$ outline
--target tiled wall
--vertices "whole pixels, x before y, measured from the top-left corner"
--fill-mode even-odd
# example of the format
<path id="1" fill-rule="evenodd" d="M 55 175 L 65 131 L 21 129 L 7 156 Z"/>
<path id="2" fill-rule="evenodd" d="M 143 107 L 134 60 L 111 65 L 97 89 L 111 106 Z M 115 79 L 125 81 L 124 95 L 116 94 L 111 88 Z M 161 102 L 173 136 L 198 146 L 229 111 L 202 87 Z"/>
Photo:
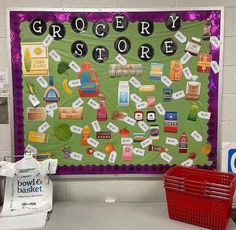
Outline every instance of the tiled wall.
<path id="1" fill-rule="evenodd" d="M 108 0 L 104 1 L 100 0 L 36 0 L 0 0 L 0 67 L 7 67 L 6 26 L 5 11 L 6 7 L 44 7 L 66 8 L 77 7 L 92 8 L 90 7 L 102 8 L 106 7 L 111 8 L 120 8 L 137 7 L 141 8 L 168 7 L 189 7 L 194 6 L 198 7 L 205 6 L 225 6 L 225 29 L 223 83 L 222 114 L 221 120 L 222 128 L 222 141 L 235 141 L 236 137 L 236 55 L 236 0 L 227 0 L 223 1 L 217 0 L 169 0 L 165 1 L 157 0 Z M 91 178 L 85 177 L 81 177 L 78 179 L 56 179 L 54 184 L 55 196 L 56 200 L 103 202 L 105 198 L 113 198 L 121 202 L 165 202 L 162 182 L 155 178 L 138 177 L 132 178 L 119 177 L 115 176 L 110 178 L 96 177 Z M 10 142 L 11 138 L 10 131 L 10 125 L 0 125 L 0 155 L 6 151 L 10 152 Z"/>

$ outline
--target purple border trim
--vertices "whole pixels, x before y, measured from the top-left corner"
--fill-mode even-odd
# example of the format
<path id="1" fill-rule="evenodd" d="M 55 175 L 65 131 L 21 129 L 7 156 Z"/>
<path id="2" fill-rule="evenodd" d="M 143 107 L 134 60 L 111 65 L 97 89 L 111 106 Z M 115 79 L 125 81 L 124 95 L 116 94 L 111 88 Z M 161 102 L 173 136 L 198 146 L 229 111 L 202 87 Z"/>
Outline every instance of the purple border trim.
<path id="1" fill-rule="evenodd" d="M 114 15 L 118 14 L 119 12 L 85 12 L 78 13 L 74 12 L 50 12 L 28 11 L 12 11 L 10 14 L 10 28 L 11 50 L 12 71 L 13 93 L 14 123 L 15 155 L 21 155 L 24 151 L 23 99 L 22 90 L 23 89 L 22 82 L 21 57 L 20 36 L 20 23 L 24 21 L 30 21 L 35 18 L 40 18 L 47 22 L 50 21 L 58 21 L 62 22 L 66 21 L 70 22 L 74 16 L 81 15 L 85 17 L 88 21 L 93 22 L 100 20 L 111 22 Z M 87 165 L 85 166 L 62 166 L 58 167 L 57 174 L 65 175 L 76 174 L 163 174 L 172 166 L 166 165 L 119 165 L 110 166 L 112 165 L 103 166 Z M 200 11 L 179 11 L 157 12 L 120 12 L 120 13 L 124 14 L 128 17 L 129 21 L 133 22 L 144 19 L 160 22 L 164 21 L 167 16 L 171 13 L 178 13 L 181 17 L 183 21 L 210 20 L 211 24 L 211 34 L 219 38 L 220 38 L 220 30 L 221 10 L 202 10 Z M 209 78 L 209 104 L 208 111 L 211 112 L 211 118 L 208 124 L 208 140 L 212 146 L 212 150 L 208 158 L 214 163 L 210 166 L 205 165 L 198 167 L 205 169 L 216 169 L 217 163 L 217 135 L 218 113 L 218 81 L 219 73 L 216 74 L 211 70 Z M 220 62 L 219 61 L 220 50 L 215 48 L 213 45 L 210 45 L 211 53 L 214 61 Z"/>

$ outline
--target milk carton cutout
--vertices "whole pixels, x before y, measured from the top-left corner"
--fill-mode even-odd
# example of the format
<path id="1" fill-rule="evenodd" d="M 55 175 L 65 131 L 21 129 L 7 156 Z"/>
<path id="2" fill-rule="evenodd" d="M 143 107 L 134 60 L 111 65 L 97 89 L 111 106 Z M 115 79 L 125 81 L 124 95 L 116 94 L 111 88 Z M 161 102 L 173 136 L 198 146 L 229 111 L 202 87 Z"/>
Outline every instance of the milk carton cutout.
<path id="1" fill-rule="evenodd" d="M 129 82 L 127 81 L 121 81 L 119 82 L 118 91 L 118 106 L 129 106 Z"/>

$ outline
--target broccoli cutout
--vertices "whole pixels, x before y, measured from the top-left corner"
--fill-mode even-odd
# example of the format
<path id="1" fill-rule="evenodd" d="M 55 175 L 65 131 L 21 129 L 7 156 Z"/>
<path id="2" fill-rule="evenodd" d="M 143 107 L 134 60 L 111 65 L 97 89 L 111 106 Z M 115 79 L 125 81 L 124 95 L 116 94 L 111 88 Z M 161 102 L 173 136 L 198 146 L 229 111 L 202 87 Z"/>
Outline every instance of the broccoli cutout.
<path id="1" fill-rule="evenodd" d="M 64 74 L 64 72 L 67 76 L 68 75 L 67 71 L 70 69 L 69 64 L 65 62 L 64 63 L 63 61 L 58 64 L 57 72 L 60 74 Z"/>

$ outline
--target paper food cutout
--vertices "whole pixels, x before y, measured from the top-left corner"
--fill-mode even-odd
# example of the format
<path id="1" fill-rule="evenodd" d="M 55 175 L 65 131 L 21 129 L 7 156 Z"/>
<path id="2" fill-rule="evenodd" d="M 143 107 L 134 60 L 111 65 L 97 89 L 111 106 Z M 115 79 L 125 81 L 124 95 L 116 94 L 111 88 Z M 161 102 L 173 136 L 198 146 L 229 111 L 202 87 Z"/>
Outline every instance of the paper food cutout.
<path id="1" fill-rule="evenodd" d="M 160 80 L 162 75 L 163 75 L 163 67 L 164 65 L 160 63 L 151 63 L 150 75 L 150 79 L 153 80 Z"/>
<path id="2" fill-rule="evenodd" d="M 212 55 L 210 54 L 199 54 L 198 57 L 197 72 L 208 73 L 210 72 L 210 67 L 212 59 Z"/>
<path id="3" fill-rule="evenodd" d="M 173 133 L 177 133 L 178 131 L 177 123 L 178 125 L 177 116 L 177 112 L 166 112 L 164 118 L 164 132 Z"/>
<path id="4" fill-rule="evenodd" d="M 188 83 L 187 81 L 186 90 L 186 94 L 185 98 L 188 100 L 199 100 L 201 87 L 201 83 L 200 82 L 190 81 Z"/>
<path id="5" fill-rule="evenodd" d="M 170 80 L 175 81 L 181 80 L 182 78 L 182 71 L 183 67 L 182 63 L 179 63 L 181 62 L 177 60 L 173 60 L 171 61 L 170 74 Z"/>
<path id="6" fill-rule="evenodd" d="M 85 61 L 82 65 L 81 71 L 78 78 L 81 82 L 81 86 L 78 87 L 78 89 L 80 97 L 97 97 L 99 93 L 99 80 L 98 73 L 91 67 L 90 63 L 86 62 Z"/>

